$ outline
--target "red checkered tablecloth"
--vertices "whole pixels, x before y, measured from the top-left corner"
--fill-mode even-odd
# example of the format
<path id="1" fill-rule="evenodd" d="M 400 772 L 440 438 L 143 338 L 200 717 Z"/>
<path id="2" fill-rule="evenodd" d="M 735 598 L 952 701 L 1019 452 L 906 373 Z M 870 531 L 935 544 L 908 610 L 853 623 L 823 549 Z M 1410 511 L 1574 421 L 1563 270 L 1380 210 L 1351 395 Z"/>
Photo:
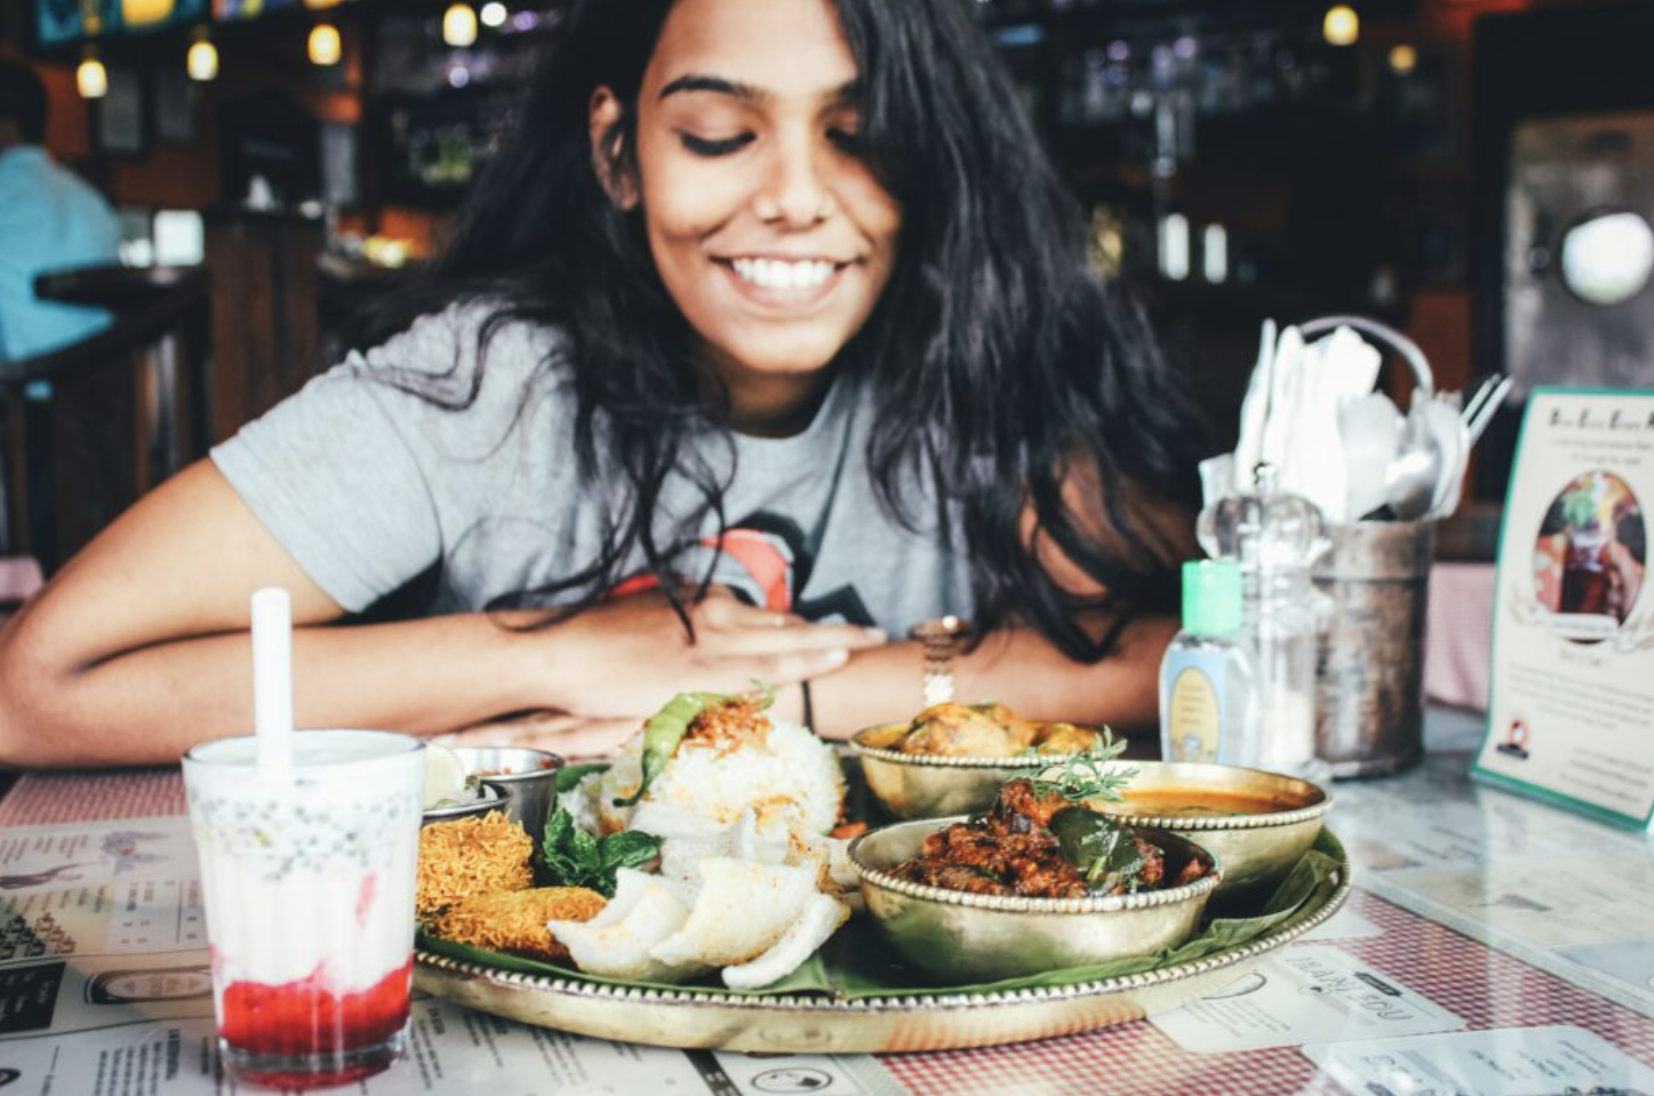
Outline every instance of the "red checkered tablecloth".
<path id="1" fill-rule="evenodd" d="M 884 1056 L 880 1061 L 916 1094 L 1014 1093 L 1018 1096 L 1047 1096 L 1105 1092 L 1113 1096 L 1163 1096 L 1186 1093 L 1209 1093 L 1227 1096 L 1345 1096 L 1342 1087 L 1317 1076 L 1317 1068 L 1294 1047 L 1209 1055 L 1187 1053 L 1150 1023 L 1140 1022 L 1062 1039 L 973 1051 Z M 1654 1066 L 1654 1022 L 1375 896 L 1356 891 L 1350 907 L 1384 929 L 1376 938 L 1337 940 L 1337 944 L 1466 1020 L 1470 1030 L 1573 1024 L 1596 1032 L 1635 1058 Z"/>
<path id="2" fill-rule="evenodd" d="M 186 807 L 180 771 L 174 767 L 111 772 L 26 773 L 0 802 L 0 826 L 51 825 L 82 821 L 161 816 L 184 813 Z"/>
<path id="3" fill-rule="evenodd" d="M 1430 701 L 1467 709 L 1485 709 L 1489 693 L 1496 572 L 1493 564 L 1438 563 L 1431 570 L 1427 616 L 1424 679 L 1426 696 Z"/>

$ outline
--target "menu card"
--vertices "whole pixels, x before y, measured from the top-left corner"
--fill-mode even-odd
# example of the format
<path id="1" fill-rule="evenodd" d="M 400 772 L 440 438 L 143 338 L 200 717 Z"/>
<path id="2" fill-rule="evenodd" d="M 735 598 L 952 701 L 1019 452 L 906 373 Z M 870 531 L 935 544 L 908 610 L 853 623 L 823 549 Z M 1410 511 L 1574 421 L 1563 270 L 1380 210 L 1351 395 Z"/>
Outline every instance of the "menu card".
<path id="1" fill-rule="evenodd" d="M 1540 387 L 1530 395 L 1505 510 L 1499 552 L 1487 734 L 1471 774 L 1477 779 L 1560 804 L 1605 821 L 1646 828 L 1654 824 L 1654 595 L 1647 587 L 1649 509 L 1654 503 L 1654 391 Z"/>

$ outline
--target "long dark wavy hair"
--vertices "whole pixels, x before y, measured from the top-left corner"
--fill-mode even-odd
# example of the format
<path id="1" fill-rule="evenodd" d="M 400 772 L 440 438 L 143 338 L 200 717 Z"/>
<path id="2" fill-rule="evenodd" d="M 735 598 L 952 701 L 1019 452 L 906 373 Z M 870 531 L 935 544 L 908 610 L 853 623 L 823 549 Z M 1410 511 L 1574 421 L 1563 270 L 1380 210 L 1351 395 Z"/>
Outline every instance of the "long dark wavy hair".
<path id="1" fill-rule="evenodd" d="M 1073 659 L 1101 659 L 1132 615 L 1173 607 L 1176 545 L 1142 516 L 1142 505 L 1192 507 L 1200 439 L 1190 402 L 1159 356 L 1141 310 L 1088 268 L 1081 212 L 1045 157 L 1005 70 L 961 0 L 832 0 L 857 66 L 864 156 L 904 212 L 897 266 L 874 314 L 832 366 L 874 386 L 878 409 L 867 462 L 881 504 L 911 528 L 930 491 L 958 507 L 980 636 L 1016 620 L 1033 625 Z M 624 108 L 601 150 L 616 172 L 632 172 L 637 92 L 673 0 L 578 0 L 505 142 L 469 197 L 448 245 L 426 274 L 376 320 L 382 334 L 460 299 L 498 302 L 480 339 L 512 320 L 559 326 L 568 334 L 577 413 L 575 445 L 582 476 L 613 500 L 604 550 L 589 566 L 534 595 L 559 594 L 577 610 L 598 600 L 642 560 L 670 597 L 684 597 L 678 559 L 711 514 L 724 527 L 721 483 L 691 443 L 709 434 L 727 437 L 723 407 L 709 405 L 690 329 L 657 275 L 638 212 L 618 209 L 594 172 L 587 111 L 594 88 L 608 86 Z M 1035 557 L 1023 521 L 1030 506 L 1042 536 L 1106 590 L 1101 596 L 1076 595 L 1053 581 Z M 696 485 L 703 507 L 677 528 L 658 528 L 655 502 L 674 475 Z M 1111 610 L 1104 632 L 1083 626 L 1088 610 Z M 442 398 L 468 403 L 474 389 Z"/>

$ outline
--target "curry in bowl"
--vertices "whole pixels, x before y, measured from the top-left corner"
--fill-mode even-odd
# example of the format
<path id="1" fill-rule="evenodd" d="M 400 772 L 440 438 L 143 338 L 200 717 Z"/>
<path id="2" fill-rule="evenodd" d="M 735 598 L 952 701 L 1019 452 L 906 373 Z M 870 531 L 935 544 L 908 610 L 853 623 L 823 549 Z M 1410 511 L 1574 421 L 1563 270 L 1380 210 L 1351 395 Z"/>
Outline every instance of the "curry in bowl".
<path id="1" fill-rule="evenodd" d="M 1005 783 L 992 808 L 982 815 L 950 825 L 926 838 L 919 854 L 889 873 L 898 880 L 972 894 L 1064 899 L 1127 894 L 1186 885 L 1208 874 L 1208 864 L 1177 849 L 1172 852 L 1106 814 L 1072 802 L 1056 790 L 1040 790 L 1039 782 L 1021 779 Z"/>

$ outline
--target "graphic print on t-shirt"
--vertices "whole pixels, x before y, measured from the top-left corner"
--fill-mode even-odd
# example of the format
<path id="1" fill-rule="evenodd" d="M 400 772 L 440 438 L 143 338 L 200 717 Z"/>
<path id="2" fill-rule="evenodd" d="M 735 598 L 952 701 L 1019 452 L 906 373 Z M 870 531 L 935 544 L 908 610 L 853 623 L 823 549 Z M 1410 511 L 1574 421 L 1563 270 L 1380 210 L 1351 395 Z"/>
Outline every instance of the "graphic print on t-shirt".
<path id="1" fill-rule="evenodd" d="M 743 602 L 776 612 L 791 612 L 812 621 L 843 622 L 869 627 L 875 622 L 854 586 L 846 583 L 817 596 L 800 597 L 814 570 L 814 558 L 806 545 L 803 530 L 789 518 L 759 510 L 724 532 L 721 552 L 712 564 L 711 583 L 726 587 Z M 617 584 L 612 596 L 623 596 L 655 588 L 657 583 L 651 575 L 639 575 Z M 699 581 L 708 562 L 699 549 L 684 553 L 681 572 Z M 718 551 L 719 537 L 705 537 L 700 543 L 704 550 Z"/>

